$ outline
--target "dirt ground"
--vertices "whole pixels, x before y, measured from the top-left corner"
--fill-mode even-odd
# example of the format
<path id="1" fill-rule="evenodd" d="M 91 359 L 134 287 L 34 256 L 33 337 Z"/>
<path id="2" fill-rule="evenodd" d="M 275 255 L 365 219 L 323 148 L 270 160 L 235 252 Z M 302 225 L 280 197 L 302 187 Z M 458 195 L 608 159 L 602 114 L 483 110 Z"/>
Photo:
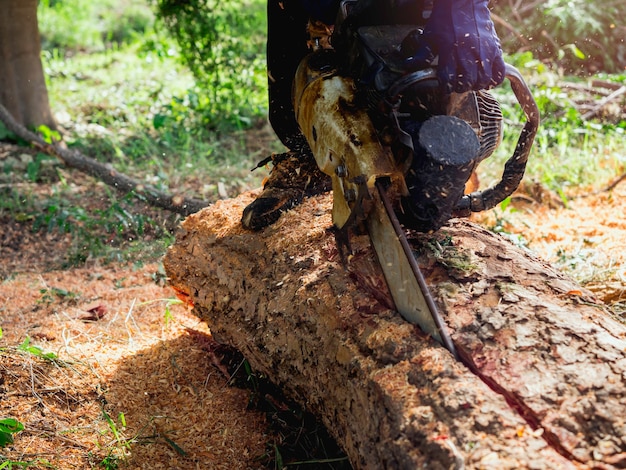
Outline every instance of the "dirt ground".
<path id="1" fill-rule="evenodd" d="M 264 413 L 248 407 L 252 391 L 231 385 L 223 358 L 226 353 L 212 340 L 209 329 L 181 305 L 165 281 L 159 261 L 141 266 L 89 262 L 81 268 L 61 269 L 60 260 L 69 243 L 68 236 L 29 231 L 31 225 L 12 220 L 2 220 L 0 227 L 0 328 L 0 416 L 19 419 L 26 428 L 16 436 L 14 444 L 0 450 L 0 455 L 12 460 L 35 462 L 30 468 L 82 469 L 87 468 L 213 468 L 266 468 L 268 447 L 274 441 Z M 566 271 L 610 305 L 616 316 L 626 322 L 626 181 L 622 181 L 611 190 L 571 199 L 565 208 L 545 191 L 527 184 L 505 212 L 497 210 L 475 218 L 477 222 L 496 228 Z"/>

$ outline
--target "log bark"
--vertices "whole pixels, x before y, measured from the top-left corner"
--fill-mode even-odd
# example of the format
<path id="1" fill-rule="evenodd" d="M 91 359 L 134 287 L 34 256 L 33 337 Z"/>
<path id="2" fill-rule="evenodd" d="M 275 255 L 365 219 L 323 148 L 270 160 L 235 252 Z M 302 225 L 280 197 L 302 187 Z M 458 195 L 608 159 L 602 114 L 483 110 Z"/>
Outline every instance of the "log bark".
<path id="1" fill-rule="evenodd" d="M 259 233 L 246 232 L 239 224 L 240 213 L 254 194 L 246 194 L 232 200 L 222 201 L 187 218 L 164 261 L 173 288 L 194 307 L 195 313 L 207 322 L 215 338 L 240 350 L 252 365 L 320 418 L 346 451 L 355 469 L 474 468 L 515 469 L 626 468 L 626 327 L 614 319 L 581 287 L 537 258 L 498 235 L 466 221 L 454 221 L 433 235 L 411 235 L 410 239 L 463 362 L 456 362 L 450 353 L 395 313 L 367 236 L 353 237 L 353 255 L 345 269 L 340 263 L 333 236 L 326 230 L 331 224 L 331 199 L 329 195 L 308 199 L 302 205 L 283 215 L 276 224 Z"/>

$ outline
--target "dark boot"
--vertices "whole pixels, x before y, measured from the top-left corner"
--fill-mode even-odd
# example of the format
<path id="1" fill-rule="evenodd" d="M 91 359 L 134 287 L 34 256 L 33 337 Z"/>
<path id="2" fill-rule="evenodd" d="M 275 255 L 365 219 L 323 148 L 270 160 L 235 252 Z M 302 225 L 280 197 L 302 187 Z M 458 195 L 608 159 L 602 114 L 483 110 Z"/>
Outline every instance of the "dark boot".
<path id="1" fill-rule="evenodd" d="M 241 221 L 243 226 L 252 230 L 260 230 L 276 222 L 282 213 L 301 203 L 304 198 L 316 195 L 331 190 L 332 186 L 330 177 L 320 171 L 312 155 L 308 153 L 302 154 L 291 152 L 275 154 L 270 157 L 273 165 L 269 178 L 264 184 L 262 193 L 249 205 L 244 209 Z"/>

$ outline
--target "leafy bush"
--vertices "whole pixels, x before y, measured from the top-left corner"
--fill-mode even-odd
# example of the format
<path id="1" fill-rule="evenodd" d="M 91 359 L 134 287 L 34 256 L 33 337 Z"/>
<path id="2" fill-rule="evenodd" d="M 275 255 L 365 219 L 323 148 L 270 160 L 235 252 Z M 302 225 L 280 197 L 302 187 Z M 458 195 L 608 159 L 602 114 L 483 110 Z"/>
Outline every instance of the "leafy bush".
<path id="1" fill-rule="evenodd" d="M 537 57 L 549 63 L 563 67 L 566 73 L 589 74 L 604 71 L 612 73 L 626 70 L 626 27 L 623 22 L 626 12 L 626 3 L 622 0 L 605 0 L 601 2 L 595 2 L 588 0 L 547 0 L 523 3 L 518 0 L 497 0 L 493 10 L 496 16 L 496 26 L 502 40 L 504 50 L 510 53 L 518 51 L 530 51 Z"/>
<path id="2" fill-rule="evenodd" d="M 219 128 L 216 122 L 224 121 L 239 128 L 247 127 L 254 117 L 264 116 L 267 107 L 265 94 L 266 80 L 264 47 L 265 41 L 265 13 L 264 2 L 260 0 L 233 0 L 226 2 L 215 0 L 189 0 L 182 2 L 174 0 L 155 0 L 158 16 L 178 43 L 184 61 L 193 73 L 202 92 L 188 94 L 187 99 L 190 108 L 201 112 L 205 118 L 203 124 L 211 128 Z M 174 102 L 159 119 L 168 116 L 173 119 L 180 119 L 179 103 Z"/>
<path id="3" fill-rule="evenodd" d="M 23 430 L 25 426 L 20 422 L 15 419 L 11 418 L 5 418 L 0 420 L 0 448 L 4 447 L 12 443 L 13 443 L 13 435 Z"/>
<path id="4" fill-rule="evenodd" d="M 531 52 L 509 55 L 507 61 L 518 68 L 526 78 L 539 109 L 541 122 L 527 166 L 525 180 L 541 183 L 563 198 L 581 188 L 596 187 L 624 172 L 624 135 L 626 131 L 626 123 L 621 113 L 610 119 L 591 120 L 583 118 L 581 106 L 594 98 L 586 94 L 579 95 L 576 89 L 569 86 L 579 84 L 583 81 L 576 77 L 562 78 L 542 62 L 534 58 Z M 491 91 L 500 103 L 504 118 L 504 133 L 502 145 L 496 150 L 493 157 L 481 164 L 481 181 L 489 185 L 499 181 L 504 163 L 512 155 L 523 124 L 526 120 L 507 80 L 503 85 Z M 618 86 L 626 77 L 622 75 L 595 75 Z"/>

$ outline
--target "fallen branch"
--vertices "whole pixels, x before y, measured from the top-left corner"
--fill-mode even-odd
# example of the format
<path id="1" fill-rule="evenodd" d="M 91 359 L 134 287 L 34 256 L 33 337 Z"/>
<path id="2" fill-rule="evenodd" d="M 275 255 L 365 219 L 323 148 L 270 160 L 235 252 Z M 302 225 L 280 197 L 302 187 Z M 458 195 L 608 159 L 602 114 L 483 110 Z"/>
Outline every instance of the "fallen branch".
<path id="1" fill-rule="evenodd" d="M 592 80 L 591 85 L 594 87 L 606 88 L 610 90 L 616 90 L 620 89 L 623 85 L 619 83 L 606 81 L 602 80 L 601 80 L 596 79 Z"/>
<path id="2" fill-rule="evenodd" d="M 492 12 L 491 17 L 494 22 L 495 23 L 500 25 L 508 30 L 518 39 L 526 46 L 530 46 L 530 43 L 526 37 L 517 29 L 511 24 L 503 18 L 496 14 Z"/>
<path id="3" fill-rule="evenodd" d="M 623 174 L 611 183 L 605 188 L 604 187 L 604 192 L 606 192 L 610 191 L 615 188 L 618 184 L 625 180 L 626 180 L 626 173 Z"/>
<path id="4" fill-rule="evenodd" d="M 522 5 L 523 1 L 518 1 L 516 6 L 514 10 L 512 10 L 515 14 L 518 20 L 518 21 L 522 21 L 528 14 L 534 11 L 540 5 L 546 1 L 544 0 L 537 0 L 531 3 L 529 3 L 525 0 L 526 4 Z"/>
<path id="5" fill-rule="evenodd" d="M 67 149 L 55 144 L 49 144 L 41 137 L 27 129 L 16 121 L 4 106 L 0 104 L 0 119 L 10 131 L 22 139 L 30 143 L 40 150 L 61 160 L 65 165 L 79 170 L 99 180 L 123 193 L 134 192 L 141 199 L 154 206 L 187 216 L 209 205 L 208 201 L 171 194 L 160 191 L 152 186 L 143 183 L 115 170 L 111 164 L 104 164 L 93 159 L 76 150 Z"/>
<path id="6" fill-rule="evenodd" d="M 586 120 L 591 118 L 595 116 L 604 106 L 612 101 L 616 100 L 623 95 L 626 94 L 626 86 L 622 86 L 598 102 L 596 106 L 595 106 L 589 111 L 582 116 L 582 119 Z"/>
<path id="7" fill-rule="evenodd" d="M 610 89 L 605 88 L 607 87 L 600 87 L 588 86 L 575 83 L 564 82 L 564 83 L 559 84 L 560 88 L 567 90 L 577 91 L 591 95 L 596 95 L 607 96 L 611 93 Z"/>
<path id="8" fill-rule="evenodd" d="M 610 183 L 607 186 L 596 191 L 581 195 L 580 198 L 584 198 L 597 195 L 603 193 L 612 191 L 616 187 L 623 181 L 626 181 L 626 173 L 624 173 L 618 177 Z"/>

